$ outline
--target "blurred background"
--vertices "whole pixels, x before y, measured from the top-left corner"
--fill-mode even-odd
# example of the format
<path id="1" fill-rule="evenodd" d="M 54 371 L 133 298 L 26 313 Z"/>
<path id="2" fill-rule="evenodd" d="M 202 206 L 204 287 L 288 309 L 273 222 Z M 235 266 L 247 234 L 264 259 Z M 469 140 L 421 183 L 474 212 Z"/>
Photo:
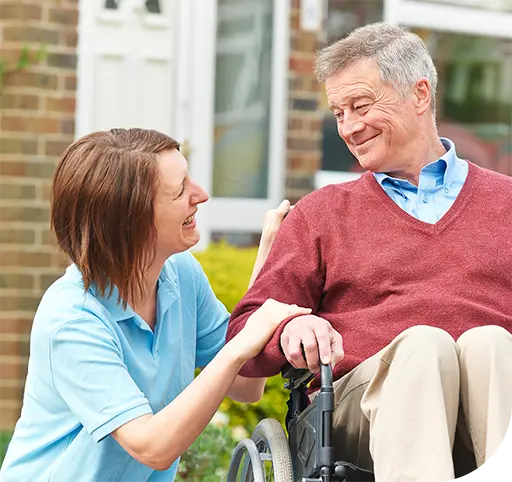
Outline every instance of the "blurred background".
<path id="1" fill-rule="evenodd" d="M 218 294 L 230 310 L 246 288 L 264 213 L 286 197 L 293 202 L 325 184 L 352 179 L 360 175 L 358 165 L 336 132 L 336 121 L 327 109 L 323 88 L 313 77 L 315 51 L 359 26 L 383 20 L 410 27 L 425 40 L 439 72 L 438 109 L 439 133 L 454 140 L 459 155 L 487 168 L 512 176 L 512 0 L 15 0 L 0 0 L 0 438 L 7 440 L 20 411 L 33 313 L 45 288 L 64 271 L 65 261 L 57 252 L 48 226 L 50 180 L 60 154 L 72 140 L 94 130 L 135 126 L 158 129 L 182 141 L 193 178 L 211 193 L 211 200 L 197 215 L 203 238 L 197 252 Z M 285 409 L 280 380 L 272 380 L 264 400 L 253 409 L 225 402 L 219 423 L 183 465 L 183 480 L 210 480 L 211 468 L 212 452 L 224 445 L 232 450 L 232 439 L 251 429 L 260 417 L 271 415 L 282 419 Z M 202 464 L 207 464 L 203 476 L 197 472 Z M 212 240 L 230 243 L 212 247 Z"/>

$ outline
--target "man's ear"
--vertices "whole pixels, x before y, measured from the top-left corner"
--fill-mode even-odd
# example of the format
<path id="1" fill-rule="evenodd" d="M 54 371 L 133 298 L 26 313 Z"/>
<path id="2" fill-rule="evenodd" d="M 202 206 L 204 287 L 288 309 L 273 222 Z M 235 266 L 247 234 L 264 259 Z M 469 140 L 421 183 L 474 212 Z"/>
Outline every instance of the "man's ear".
<path id="1" fill-rule="evenodd" d="M 432 93 L 431 85 L 429 81 L 426 77 L 422 77 L 417 81 L 415 86 L 414 93 L 416 108 L 418 115 L 422 115 L 427 111 L 430 106 Z"/>

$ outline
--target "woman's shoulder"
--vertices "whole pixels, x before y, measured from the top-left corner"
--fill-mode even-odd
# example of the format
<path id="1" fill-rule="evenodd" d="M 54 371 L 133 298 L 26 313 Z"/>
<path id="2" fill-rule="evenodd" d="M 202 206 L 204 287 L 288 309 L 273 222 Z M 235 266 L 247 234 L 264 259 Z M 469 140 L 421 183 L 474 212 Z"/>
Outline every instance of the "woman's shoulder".
<path id="1" fill-rule="evenodd" d="M 72 265 L 67 268 L 65 274 L 52 283 L 42 297 L 35 314 L 33 330 L 39 329 L 48 334 L 60 328 L 67 323 L 82 320 L 94 324 L 105 325 L 109 318 L 108 310 L 92 290 L 85 290 L 81 275 L 76 266 Z"/>

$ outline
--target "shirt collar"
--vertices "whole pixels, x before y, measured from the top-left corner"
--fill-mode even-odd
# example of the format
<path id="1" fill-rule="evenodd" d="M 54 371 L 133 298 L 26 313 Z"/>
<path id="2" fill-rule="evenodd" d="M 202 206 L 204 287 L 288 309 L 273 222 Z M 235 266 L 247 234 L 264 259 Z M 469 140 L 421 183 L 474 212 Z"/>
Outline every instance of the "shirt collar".
<path id="1" fill-rule="evenodd" d="M 93 284 L 88 291 L 93 296 L 107 309 L 111 316 L 113 321 L 119 322 L 133 318 L 136 318 L 136 314 L 128 303 L 124 309 L 122 301 L 118 302 L 119 296 L 119 291 L 114 284 L 111 295 L 109 297 L 110 288 L 108 286 L 104 296 L 101 295 L 96 284 Z M 158 300 L 164 300 L 159 302 L 159 310 L 165 310 L 178 298 L 179 292 L 177 282 L 177 276 L 175 272 L 169 265 L 169 263 L 165 263 L 158 280 Z M 71 264 L 66 270 L 67 276 L 83 285 L 83 278 L 81 272 L 75 264 Z M 169 296 L 160 296 L 163 290 L 168 292 Z"/>
<path id="2" fill-rule="evenodd" d="M 456 178 L 461 168 L 459 160 L 457 156 L 454 143 L 448 138 L 441 137 L 440 140 L 447 151 L 437 160 L 423 167 L 421 173 L 425 170 L 437 171 L 444 174 L 444 185 L 449 188 Z M 394 178 L 385 173 L 377 172 L 373 175 L 382 187 L 384 182 L 398 181 L 399 184 L 411 184 L 406 180 Z"/>

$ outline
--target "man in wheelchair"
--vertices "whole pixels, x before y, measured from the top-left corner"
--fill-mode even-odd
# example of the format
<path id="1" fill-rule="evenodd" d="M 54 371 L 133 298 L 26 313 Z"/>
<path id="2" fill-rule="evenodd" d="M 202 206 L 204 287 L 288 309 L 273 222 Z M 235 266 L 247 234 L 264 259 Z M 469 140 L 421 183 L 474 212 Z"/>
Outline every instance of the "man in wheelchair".
<path id="1" fill-rule="evenodd" d="M 242 376 L 261 377 L 276 375 L 286 363 L 318 374 L 321 362 L 334 365 L 332 428 L 333 457 L 372 471 L 377 482 L 444 482 L 484 464 L 500 446 L 510 422 L 512 407 L 512 179 L 459 158 L 452 141 L 438 136 L 435 119 L 436 69 L 421 38 L 399 27 L 376 23 L 358 29 L 320 52 L 315 69 L 319 80 L 324 82 L 329 105 L 337 121 L 339 134 L 365 171 L 357 181 L 327 186 L 301 199 L 283 223 L 267 261 L 253 286 L 233 311 L 228 332 L 228 339 L 240 331 L 249 316 L 268 298 L 312 308 L 313 315 L 291 317 L 283 322 L 265 349 L 241 369 Z M 321 382 L 317 376 L 309 392 L 313 398 Z"/>

